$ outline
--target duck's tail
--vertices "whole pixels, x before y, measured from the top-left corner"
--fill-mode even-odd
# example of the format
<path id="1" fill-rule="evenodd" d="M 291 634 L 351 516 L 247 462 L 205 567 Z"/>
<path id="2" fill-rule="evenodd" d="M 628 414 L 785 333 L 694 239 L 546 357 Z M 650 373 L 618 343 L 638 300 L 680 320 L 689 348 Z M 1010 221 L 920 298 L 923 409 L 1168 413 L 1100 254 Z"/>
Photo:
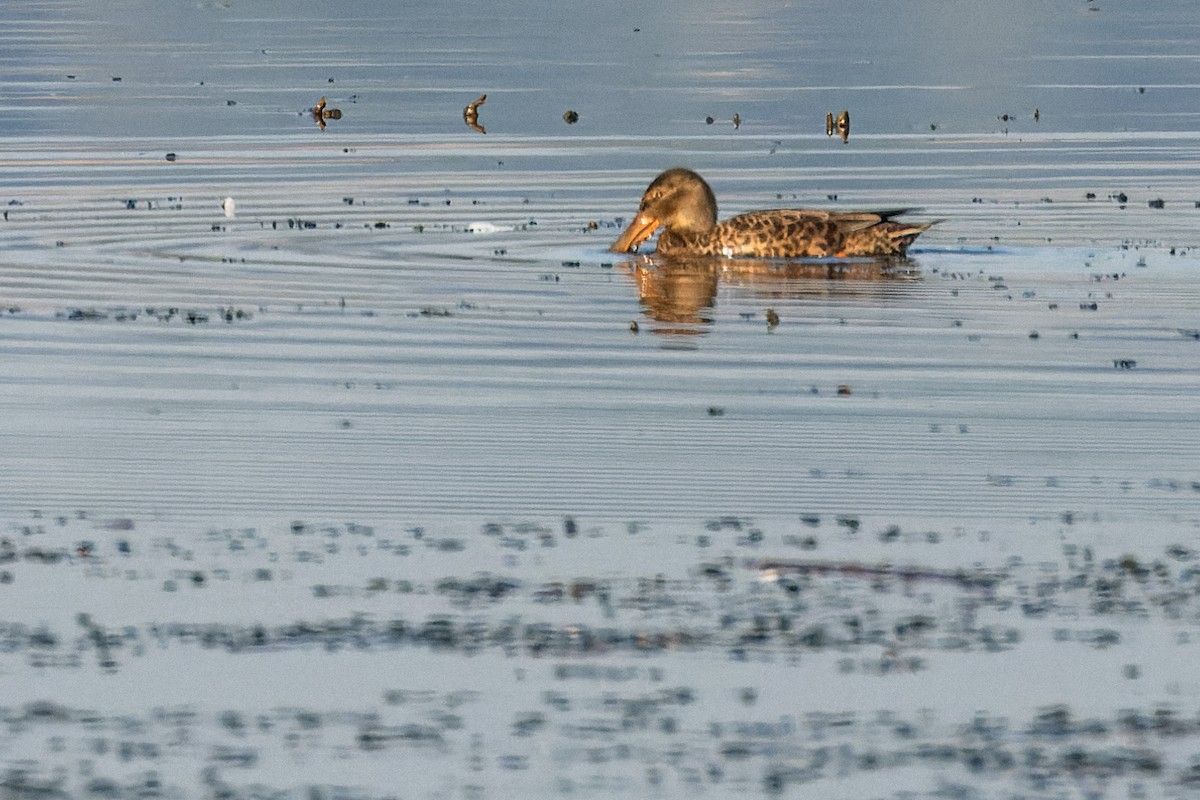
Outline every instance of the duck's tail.
<path id="1" fill-rule="evenodd" d="M 937 220 L 917 223 L 898 221 L 891 218 L 905 212 L 905 210 L 874 212 L 877 216 L 876 222 L 868 227 L 849 232 L 846 236 L 840 256 L 880 256 L 903 255 L 919 235 L 941 221 Z"/>
<path id="2" fill-rule="evenodd" d="M 881 224 L 882 231 L 891 247 L 891 252 L 903 254 L 919 235 L 944 220 L 939 219 L 918 223 L 911 223 L 888 220 Z"/>

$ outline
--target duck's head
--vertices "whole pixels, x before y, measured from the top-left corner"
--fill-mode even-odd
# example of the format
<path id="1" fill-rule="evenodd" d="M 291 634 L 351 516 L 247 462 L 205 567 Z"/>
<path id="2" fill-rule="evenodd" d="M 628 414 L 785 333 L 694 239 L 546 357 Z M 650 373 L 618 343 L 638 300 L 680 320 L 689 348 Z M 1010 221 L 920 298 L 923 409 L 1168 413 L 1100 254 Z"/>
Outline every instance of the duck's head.
<path id="1" fill-rule="evenodd" d="M 717 216 L 716 200 L 710 187 L 699 174 L 684 168 L 672 168 L 660 174 L 645 191 L 636 217 L 610 249 L 614 252 L 624 253 L 633 251 L 661 227 L 680 233 L 702 233 L 710 230 L 716 224 Z"/>

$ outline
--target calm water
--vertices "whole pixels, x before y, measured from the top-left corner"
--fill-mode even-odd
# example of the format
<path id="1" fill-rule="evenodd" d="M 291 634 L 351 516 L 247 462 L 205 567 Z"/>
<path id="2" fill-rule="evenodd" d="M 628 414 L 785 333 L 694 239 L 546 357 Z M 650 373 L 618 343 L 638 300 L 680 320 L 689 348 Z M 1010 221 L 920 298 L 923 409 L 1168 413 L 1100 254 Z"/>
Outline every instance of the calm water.
<path id="1" fill-rule="evenodd" d="M 0 41 L 6 111 L 0 130 L 0 653 L 0 796 L 494 797 L 729 796 L 1180 796 L 1192 790 L 1199 747 L 1194 554 L 1200 519 L 1200 328 L 1196 9 L 1180 1 L 1142 7 L 1097 3 L 775 3 L 703 8 L 455 4 L 191 3 L 27 3 L 11 8 Z M 903 265 L 668 264 L 606 252 L 653 175 L 681 163 L 709 177 L 725 214 L 778 205 L 918 207 L 913 216 L 942 219 Z M 824 115 L 849 109 L 850 143 L 824 136 Z M 309 110 L 323 94 L 343 115 L 320 129 Z M 484 92 L 480 134 L 463 124 L 462 108 Z"/>

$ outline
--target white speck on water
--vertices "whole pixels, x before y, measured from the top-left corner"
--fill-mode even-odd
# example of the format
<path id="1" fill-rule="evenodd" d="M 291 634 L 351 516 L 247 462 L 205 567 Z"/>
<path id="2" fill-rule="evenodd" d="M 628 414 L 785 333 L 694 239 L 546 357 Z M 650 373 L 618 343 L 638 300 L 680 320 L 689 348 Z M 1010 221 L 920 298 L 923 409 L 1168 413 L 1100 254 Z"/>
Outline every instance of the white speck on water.
<path id="1" fill-rule="evenodd" d="M 466 226 L 466 231 L 475 234 L 491 234 L 513 230 L 513 226 L 502 226 L 491 222 L 483 221 L 470 222 Z"/>

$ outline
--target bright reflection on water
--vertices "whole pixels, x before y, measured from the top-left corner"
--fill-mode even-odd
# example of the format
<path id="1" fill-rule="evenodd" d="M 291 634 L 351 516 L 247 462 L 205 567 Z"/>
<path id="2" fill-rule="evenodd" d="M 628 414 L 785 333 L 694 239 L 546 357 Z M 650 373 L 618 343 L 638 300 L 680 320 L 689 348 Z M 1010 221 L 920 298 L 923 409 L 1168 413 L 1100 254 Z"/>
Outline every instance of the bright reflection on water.
<path id="1" fill-rule="evenodd" d="M 151 136 L 194 134 L 280 134 L 307 124 L 299 113 L 323 94 L 345 109 L 357 134 L 456 132 L 456 112 L 482 91 L 493 97 L 486 116 L 490 131 L 507 134 L 650 134 L 700 132 L 708 115 L 725 131 L 736 111 L 749 135 L 817 129 L 826 112 L 850 107 L 863 133 L 964 132 L 1031 131 L 1033 110 L 1041 110 L 1040 131 L 1189 130 L 1196 128 L 1196 42 L 1200 26 L 1189 0 L 1156 3 L 1150 8 L 1123 3 L 967 2 L 777 2 L 632 5 L 605 0 L 594 3 L 228 3 L 52 2 L 15 5 L 4 38 L 4 64 L 16 78 L 4 122 L 11 133 Z M 570 108 L 580 113 L 579 127 L 567 130 L 561 115 Z"/>

